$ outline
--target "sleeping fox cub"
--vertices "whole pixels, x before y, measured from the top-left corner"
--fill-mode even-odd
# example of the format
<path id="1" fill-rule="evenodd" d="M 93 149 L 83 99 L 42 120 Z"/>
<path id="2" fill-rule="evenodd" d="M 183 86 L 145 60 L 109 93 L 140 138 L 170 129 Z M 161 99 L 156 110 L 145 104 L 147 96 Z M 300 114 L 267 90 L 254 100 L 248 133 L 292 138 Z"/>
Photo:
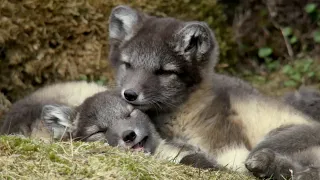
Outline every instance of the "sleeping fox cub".
<path id="1" fill-rule="evenodd" d="M 216 162 L 208 157 L 196 148 L 192 146 L 173 141 L 166 141 L 161 139 L 154 126 L 147 115 L 134 107 L 121 98 L 117 91 L 109 90 L 105 87 L 94 83 L 80 82 L 68 82 L 46 86 L 38 90 L 15 103 L 7 114 L 3 125 L 1 128 L 0 134 L 21 134 L 25 136 L 47 140 L 52 138 L 59 140 L 67 140 L 71 137 L 76 140 L 87 141 L 101 141 L 106 142 L 111 146 L 115 146 L 150 153 L 159 158 L 170 160 L 179 163 L 201 168 L 217 168 Z"/>

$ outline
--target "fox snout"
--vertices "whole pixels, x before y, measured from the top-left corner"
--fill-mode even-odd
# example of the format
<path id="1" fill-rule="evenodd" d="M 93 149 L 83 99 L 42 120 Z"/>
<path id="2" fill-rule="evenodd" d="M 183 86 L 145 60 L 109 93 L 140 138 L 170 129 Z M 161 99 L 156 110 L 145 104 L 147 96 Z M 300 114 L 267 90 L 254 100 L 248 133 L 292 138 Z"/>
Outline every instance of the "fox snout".
<path id="1" fill-rule="evenodd" d="M 126 89 L 128 90 L 124 90 L 122 94 L 122 97 L 126 100 L 132 102 L 136 100 L 137 100 L 139 95 L 132 89 Z"/>
<path id="2" fill-rule="evenodd" d="M 122 98 L 128 102 L 129 103 L 135 104 L 139 103 L 138 104 L 142 103 L 145 98 L 144 97 L 143 93 L 140 91 L 134 88 L 123 88 L 121 94 Z"/>
<path id="3" fill-rule="evenodd" d="M 126 100 L 128 103 L 136 105 L 141 105 L 147 103 L 149 99 L 147 98 L 152 94 L 152 95 L 155 93 L 153 93 L 155 89 L 159 89 L 159 84 L 158 86 L 156 85 L 158 81 L 156 76 L 155 76 L 151 73 L 141 70 L 129 70 L 122 73 L 124 73 L 125 74 L 121 80 L 120 84 L 121 90 L 121 95 L 122 99 Z M 151 94 L 149 92 L 152 92 Z"/>

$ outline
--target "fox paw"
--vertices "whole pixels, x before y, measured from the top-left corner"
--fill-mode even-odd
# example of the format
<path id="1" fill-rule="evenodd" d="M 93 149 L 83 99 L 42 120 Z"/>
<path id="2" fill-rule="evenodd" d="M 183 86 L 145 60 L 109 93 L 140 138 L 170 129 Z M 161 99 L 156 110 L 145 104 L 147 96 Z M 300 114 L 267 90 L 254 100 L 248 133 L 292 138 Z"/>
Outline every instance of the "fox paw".
<path id="1" fill-rule="evenodd" d="M 263 149 L 250 154 L 245 163 L 246 168 L 252 173 L 253 173 L 254 176 L 262 178 L 267 177 L 269 177 L 273 174 L 269 174 L 273 172 L 272 165 L 274 161 L 275 157 L 275 153 L 272 150 L 268 149 Z"/>
<path id="2" fill-rule="evenodd" d="M 217 170 L 219 167 L 217 163 L 213 160 L 209 160 L 205 155 L 196 153 L 195 154 L 191 154 L 186 156 L 181 159 L 180 163 L 182 164 L 191 166 L 196 168 L 207 169 Z"/>

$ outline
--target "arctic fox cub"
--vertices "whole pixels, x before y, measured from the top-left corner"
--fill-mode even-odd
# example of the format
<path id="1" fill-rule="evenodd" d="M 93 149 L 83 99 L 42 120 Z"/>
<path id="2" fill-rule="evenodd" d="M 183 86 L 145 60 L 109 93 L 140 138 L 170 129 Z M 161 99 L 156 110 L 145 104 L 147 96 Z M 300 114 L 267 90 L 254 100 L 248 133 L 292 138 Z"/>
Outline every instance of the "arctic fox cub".
<path id="1" fill-rule="evenodd" d="M 292 125 L 297 125 L 308 128 L 312 127 L 316 122 L 307 116 L 286 103 L 263 95 L 244 81 L 239 79 L 215 73 L 213 69 L 218 61 L 219 49 L 214 33 L 204 22 L 192 21 L 184 21 L 169 17 L 154 17 L 127 6 L 118 6 L 113 9 L 109 19 L 109 34 L 110 46 L 109 59 L 116 70 L 116 80 L 121 91 L 121 95 L 124 100 L 147 113 L 151 118 L 162 138 L 179 140 L 198 147 L 215 158 L 220 165 L 241 171 L 246 171 L 245 162 L 251 150 L 261 142 L 270 131 L 283 126 Z M 297 136 L 288 136 L 289 140 L 293 141 Z M 248 167 L 251 172 L 255 169 Z M 282 144 L 286 147 L 290 144 Z"/>
<path id="2" fill-rule="evenodd" d="M 14 103 L 10 111 L 6 114 L 6 118 L 0 134 L 20 134 L 34 138 L 38 138 L 46 140 L 50 139 L 67 140 L 70 138 L 83 141 L 101 141 L 106 142 L 110 145 L 150 153 L 159 158 L 173 161 L 179 163 L 201 168 L 218 168 L 216 162 L 198 149 L 192 146 L 172 141 L 166 141 L 161 139 L 154 126 L 147 115 L 134 107 L 121 98 L 117 91 L 109 90 L 105 87 L 93 83 L 79 82 L 70 82 L 51 85 L 42 88 L 21 100 Z"/>

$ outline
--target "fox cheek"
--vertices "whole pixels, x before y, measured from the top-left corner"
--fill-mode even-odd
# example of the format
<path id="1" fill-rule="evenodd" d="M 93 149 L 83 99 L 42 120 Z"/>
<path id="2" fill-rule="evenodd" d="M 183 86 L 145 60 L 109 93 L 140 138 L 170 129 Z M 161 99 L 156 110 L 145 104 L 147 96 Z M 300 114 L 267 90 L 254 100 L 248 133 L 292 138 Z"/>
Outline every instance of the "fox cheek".
<path id="1" fill-rule="evenodd" d="M 125 64 L 121 64 L 119 67 L 120 71 L 123 73 L 125 73 L 127 69 L 126 65 Z"/>
<path id="2" fill-rule="evenodd" d="M 171 84 L 172 82 L 177 80 L 177 75 L 175 74 L 170 74 L 172 75 L 161 77 L 159 77 L 160 83 L 162 86 L 167 86 Z"/>

